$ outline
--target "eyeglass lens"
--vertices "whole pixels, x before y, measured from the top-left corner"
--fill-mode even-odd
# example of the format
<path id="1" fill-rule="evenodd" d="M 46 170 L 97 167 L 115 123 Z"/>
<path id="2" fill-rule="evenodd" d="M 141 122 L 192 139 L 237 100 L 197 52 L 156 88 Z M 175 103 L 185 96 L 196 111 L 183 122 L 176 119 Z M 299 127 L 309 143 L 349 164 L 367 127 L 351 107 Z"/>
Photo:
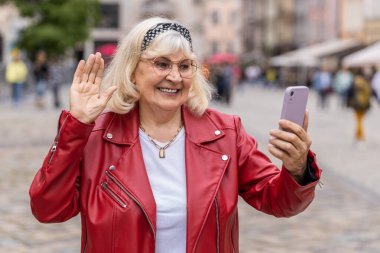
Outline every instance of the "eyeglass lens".
<path id="1" fill-rule="evenodd" d="M 175 64 L 176 64 L 178 68 L 178 72 L 180 73 L 181 77 L 186 78 L 192 77 L 196 70 L 196 65 L 192 63 L 194 62 L 192 60 L 188 59 L 183 60 L 177 63 L 175 63 L 168 59 L 163 57 L 159 57 L 152 60 L 153 65 L 156 72 L 160 75 L 168 75 L 171 71 L 174 63 Z"/>

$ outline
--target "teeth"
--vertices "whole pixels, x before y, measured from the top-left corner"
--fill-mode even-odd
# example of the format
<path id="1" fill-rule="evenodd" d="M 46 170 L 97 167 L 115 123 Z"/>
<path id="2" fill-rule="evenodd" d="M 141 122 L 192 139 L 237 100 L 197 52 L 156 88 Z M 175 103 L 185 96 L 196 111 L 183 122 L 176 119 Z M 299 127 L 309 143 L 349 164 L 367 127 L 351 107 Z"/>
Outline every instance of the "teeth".
<path id="1" fill-rule="evenodd" d="M 160 90 L 161 91 L 169 93 L 176 93 L 178 90 L 179 89 L 175 89 L 163 88 L 159 88 Z"/>

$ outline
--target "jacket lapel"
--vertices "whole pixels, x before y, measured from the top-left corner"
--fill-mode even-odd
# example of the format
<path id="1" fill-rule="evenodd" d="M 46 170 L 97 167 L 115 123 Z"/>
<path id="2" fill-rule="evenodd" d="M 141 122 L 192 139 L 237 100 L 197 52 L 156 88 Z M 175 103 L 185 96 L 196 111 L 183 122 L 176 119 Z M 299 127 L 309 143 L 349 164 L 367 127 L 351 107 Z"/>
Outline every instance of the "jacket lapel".
<path id="1" fill-rule="evenodd" d="M 130 113 L 122 115 L 120 114 L 115 114 L 104 134 L 103 138 L 116 144 L 128 145 L 116 165 L 116 169 L 111 172 L 122 184 L 132 196 L 137 203 L 141 207 L 152 227 L 154 235 L 156 230 L 156 206 L 154 198 L 146 171 L 139 140 L 139 119 L 138 108 L 134 108 Z"/>
<path id="2" fill-rule="evenodd" d="M 208 117 L 207 113 L 199 118 L 194 116 L 184 109 L 183 112 L 186 135 L 185 153 L 186 159 L 187 193 L 187 252 L 193 252 L 195 248 L 206 219 L 208 215 L 215 198 L 222 178 L 230 159 L 229 154 L 225 154 L 219 151 L 211 149 L 203 145 L 204 143 L 218 140 L 224 136 L 223 131 Z"/>

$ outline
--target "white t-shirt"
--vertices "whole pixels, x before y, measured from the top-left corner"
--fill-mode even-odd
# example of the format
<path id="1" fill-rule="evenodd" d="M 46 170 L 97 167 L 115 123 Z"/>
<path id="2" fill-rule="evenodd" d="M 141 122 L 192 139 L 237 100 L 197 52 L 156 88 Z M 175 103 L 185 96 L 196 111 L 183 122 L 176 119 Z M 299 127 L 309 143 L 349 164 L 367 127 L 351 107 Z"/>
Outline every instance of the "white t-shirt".
<path id="1" fill-rule="evenodd" d="M 186 177 L 185 158 L 185 132 L 183 127 L 174 141 L 165 151 L 165 158 L 159 158 L 159 150 L 151 142 L 146 134 L 140 129 L 139 134 L 143 157 L 148 176 L 155 200 L 157 209 L 157 215 L 156 248 L 155 253 L 186 253 L 186 233 L 187 211 Z M 155 141 L 161 148 L 168 143 L 162 143 Z"/>

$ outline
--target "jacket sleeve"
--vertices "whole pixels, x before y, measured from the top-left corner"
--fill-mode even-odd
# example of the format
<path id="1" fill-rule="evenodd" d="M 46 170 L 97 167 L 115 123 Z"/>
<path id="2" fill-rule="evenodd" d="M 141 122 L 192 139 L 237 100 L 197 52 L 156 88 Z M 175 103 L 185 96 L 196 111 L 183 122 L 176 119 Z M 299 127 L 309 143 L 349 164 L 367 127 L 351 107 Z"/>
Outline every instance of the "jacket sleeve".
<path id="1" fill-rule="evenodd" d="M 78 214 L 79 210 L 80 164 L 83 151 L 94 125 L 83 124 L 76 119 L 67 111 L 63 111 L 59 120 L 58 132 L 51 148 L 44 160 L 42 167 L 38 171 L 32 183 L 29 191 L 32 211 L 33 215 L 41 222 L 63 222 Z"/>
<path id="2" fill-rule="evenodd" d="M 237 131 L 237 144 L 239 175 L 238 174 L 239 188 L 239 193 L 246 202 L 258 210 L 279 217 L 289 217 L 297 214 L 301 212 L 310 204 L 314 197 L 315 188 L 320 178 L 321 172 L 315 161 L 315 155 L 310 150 L 308 155 L 313 169 L 315 173 L 316 180 L 308 184 L 301 186 L 297 182 L 284 167 L 280 170 L 270 161 L 268 157 L 257 149 L 257 144 L 255 140 L 245 132 L 239 118 L 235 118 L 235 122 Z"/>

